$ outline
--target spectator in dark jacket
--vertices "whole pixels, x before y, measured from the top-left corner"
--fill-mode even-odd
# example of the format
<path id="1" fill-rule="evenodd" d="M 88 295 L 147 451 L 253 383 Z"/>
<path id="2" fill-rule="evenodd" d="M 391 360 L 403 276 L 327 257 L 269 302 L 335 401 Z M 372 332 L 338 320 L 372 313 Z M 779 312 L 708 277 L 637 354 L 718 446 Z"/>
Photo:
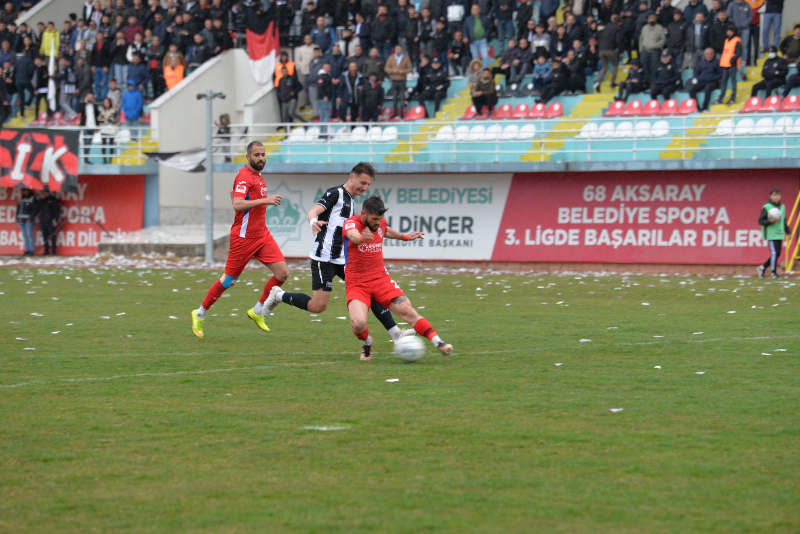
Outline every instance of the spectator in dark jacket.
<path id="1" fill-rule="evenodd" d="M 663 0 L 663 7 L 660 0 L 656 3 L 655 12 L 658 17 L 658 23 L 667 28 L 674 20 L 673 15 L 675 11 L 681 11 L 673 6 L 671 0 Z M 691 20 L 689 19 L 684 19 L 685 20 Z"/>
<path id="2" fill-rule="evenodd" d="M 439 111 L 441 101 L 446 98 L 447 92 L 450 84 L 447 71 L 443 66 L 438 58 L 434 57 L 432 61 L 431 68 L 428 73 L 425 80 L 425 84 L 418 96 L 420 105 L 425 106 L 426 100 L 434 100 L 434 106 L 435 112 Z"/>
<path id="3" fill-rule="evenodd" d="M 41 198 L 38 203 L 37 209 L 42 231 L 44 244 L 44 255 L 57 255 L 56 246 L 56 232 L 60 219 L 60 203 L 58 199 L 49 192 L 49 190 L 45 190 L 41 192 Z"/>
<path id="4" fill-rule="evenodd" d="M 613 69 L 611 81 L 611 88 L 616 87 L 616 82 L 618 71 L 620 55 L 620 48 L 622 44 L 623 34 L 619 19 L 617 14 L 611 14 L 609 22 L 600 34 L 598 43 L 599 51 L 599 56 L 602 66 L 594 85 L 595 92 L 599 92 L 603 80 L 609 69 L 609 65 L 613 65 Z"/>
<path id="5" fill-rule="evenodd" d="M 449 64 L 455 76 L 461 76 L 466 75 L 466 71 L 470 60 L 468 45 L 464 43 L 463 31 L 458 30 L 453 33 L 453 38 L 450 44 L 450 53 Z"/>
<path id="6" fill-rule="evenodd" d="M 725 41 L 727 38 L 727 31 L 730 29 L 735 29 L 734 24 L 727 19 L 727 12 L 721 11 L 718 15 L 717 21 L 713 22 L 710 27 L 709 34 L 709 46 L 713 48 L 718 55 L 722 53 Z"/>
<path id="7" fill-rule="evenodd" d="M 15 76 L 14 80 L 17 91 L 17 96 L 24 108 L 28 107 L 33 100 L 33 88 L 31 82 L 34 72 L 36 68 L 32 60 L 25 56 L 20 55 L 17 59 L 15 66 Z"/>
<path id="8" fill-rule="evenodd" d="M 522 38 L 519 43 L 516 49 L 516 53 L 512 61 L 509 79 L 509 83 L 514 84 L 521 84 L 525 76 L 532 72 L 533 58 L 532 51 L 526 38 Z"/>
<path id="9" fill-rule="evenodd" d="M 545 24 L 550 17 L 555 17 L 560 5 L 560 0 L 542 0 L 539 13 L 540 17 L 539 19 L 540 23 Z"/>
<path id="10" fill-rule="evenodd" d="M 686 28 L 686 33 L 685 37 L 686 49 L 689 53 L 691 57 L 690 67 L 695 69 L 704 56 L 705 49 L 709 47 L 709 26 L 705 19 L 705 16 L 701 13 L 697 13 L 694 20 Z"/>
<path id="11" fill-rule="evenodd" d="M 755 97 L 759 91 L 765 90 L 765 97 L 771 96 L 773 90 L 783 86 L 786 82 L 786 77 L 788 74 L 788 65 L 785 59 L 777 56 L 777 48 L 771 47 L 768 53 L 768 58 L 762 69 L 763 80 L 753 86 L 751 96 Z"/>
<path id="12" fill-rule="evenodd" d="M 630 95 L 640 93 L 644 91 L 647 77 L 638 60 L 633 60 L 626 81 L 620 84 L 620 91 L 618 96 L 618 100 L 627 101 Z"/>
<path id="13" fill-rule="evenodd" d="M 24 245 L 23 256 L 32 256 L 34 253 L 35 240 L 34 242 L 34 231 L 37 203 L 32 191 L 28 189 L 23 189 L 16 208 L 16 221 L 20 228 L 22 234 Z M 0 93 L 4 90 L 0 88 Z"/>
<path id="14" fill-rule="evenodd" d="M 800 59 L 800 24 L 795 24 L 792 35 L 786 37 L 780 44 L 779 49 L 788 63 L 791 64 L 798 64 L 798 60 Z"/>
<path id="15" fill-rule="evenodd" d="M 560 60 L 554 58 L 552 61 L 552 67 L 550 73 L 545 81 L 545 87 L 536 103 L 547 103 L 551 99 L 565 91 L 568 83 L 568 74 L 566 70 L 562 65 Z"/>
<path id="16" fill-rule="evenodd" d="M 680 80 L 680 70 L 675 67 L 673 62 L 671 54 L 668 50 L 664 50 L 661 59 L 661 63 L 656 70 L 653 79 L 653 85 L 651 88 L 651 98 L 656 99 L 660 96 L 664 97 L 665 101 L 671 98 L 672 93 L 678 89 L 677 84 Z"/>
<path id="17" fill-rule="evenodd" d="M 323 63 L 322 69 L 318 72 L 316 81 L 317 91 L 318 107 L 320 111 L 320 122 L 325 123 L 330 121 L 331 115 L 331 110 L 333 95 L 333 86 L 330 75 L 331 69 L 330 63 Z"/>
<path id="18" fill-rule="evenodd" d="M 128 81 L 132 81 L 139 90 L 145 93 L 149 78 L 147 66 L 143 63 L 141 54 L 137 53 L 133 55 L 133 60 L 128 70 Z"/>
<path id="19" fill-rule="evenodd" d="M 359 114 L 365 82 L 364 78 L 358 70 L 358 64 L 351 61 L 348 65 L 348 70 L 340 77 L 340 81 L 338 85 L 338 96 L 336 100 L 339 107 L 339 117 L 342 121 L 346 121 L 348 109 L 350 110 L 351 123 L 359 120 Z"/>
<path id="20" fill-rule="evenodd" d="M 698 93 L 703 92 L 704 96 L 703 102 L 699 104 L 699 112 L 708 111 L 711 97 L 712 91 L 719 89 L 722 76 L 722 71 L 713 49 L 709 47 L 704 51 L 704 57 L 700 62 L 694 72 L 694 76 L 687 88 L 691 98 L 697 100 Z"/>
<path id="21" fill-rule="evenodd" d="M 281 77 L 277 86 L 277 94 L 280 104 L 281 123 L 291 123 L 296 119 L 302 122 L 306 122 L 302 117 L 297 114 L 297 99 L 303 87 L 298 80 L 295 74 L 289 74 L 288 69 L 284 66 L 281 70 Z"/>
<path id="22" fill-rule="evenodd" d="M 201 34 L 197 33 L 193 35 L 194 43 L 194 47 L 191 55 L 188 59 L 188 68 L 189 72 L 197 68 L 207 61 L 212 57 L 212 53 L 208 45 Z"/>
<path id="23" fill-rule="evenodd" d="M 516 18 L 517 36 L 521 35 L 527 27 L 528 21 L 532 20 L 533 10 L 530 0 L 520 0 L 520 2 L 517 6 Z"/>
<path id="24" fill-rule="evenodd" d="M 694 20 L 695 16 L 698 12 L 702 13 L 708 20 L 709 13 L 707 8 L 702 0 L 689 0 L 689 2 L 686 6 L 683 11 L 683 16 L 685 20 Z"/>
<path id="25" fill-rule="evenodd" d="M 677 68 L 682 69 L 684 54 L 686 50 L 686 33 L 687 23 L 683 18 L 682 13 L 678 10 L 673 11 L 673 21 L 667 27 L 667 37 L 666 48 L 670 50 Z"/>
<path id="26" fill-rule="evenodd" d="M 497 74 L 501 74 L 506 77 L 506 86 L 510 85 L 509 80 L 513 60 L 517 57 L 516 42 L 514 39 L 509 39 L 507 47 L 500 59 L 499 66 L 491 68 L 492 76 L 496 76 Z"/>
<path id="27" fill-rule="evenodd" d="M 373 21 L 371 27 L 371 37 L 372 41 L 377 48 L 382 59 L 386 61 L 392 51 L 393 46 L 397 41 L 397 31 L 395 19 L 389 16 L 387 7 L 382 5 L 378 9 L 377 17 Z"/>
<path id="28" fill-rule="evenodd" d="M 379 119 L 385 96 L 383 89 L 376 73 L 373 72 L 368 75 L 369 81 L 365 86 L 363 92 L 362 119 L 365 122 L 377 122 Z"/>

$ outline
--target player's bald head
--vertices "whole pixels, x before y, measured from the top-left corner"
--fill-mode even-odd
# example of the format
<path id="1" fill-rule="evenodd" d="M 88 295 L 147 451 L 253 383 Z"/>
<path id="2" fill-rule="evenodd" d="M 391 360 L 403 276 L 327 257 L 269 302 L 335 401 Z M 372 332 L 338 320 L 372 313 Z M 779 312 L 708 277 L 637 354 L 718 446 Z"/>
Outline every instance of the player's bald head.
<path id="1" fill-rule="evenodd" d="M 247 145 L 246 152 L 246 153 L 249 157 L 252 153 L 253 148 L 257 147 L 264 148 L 264 146 L 261 142 L 257 141 L 252 141 Z"/>

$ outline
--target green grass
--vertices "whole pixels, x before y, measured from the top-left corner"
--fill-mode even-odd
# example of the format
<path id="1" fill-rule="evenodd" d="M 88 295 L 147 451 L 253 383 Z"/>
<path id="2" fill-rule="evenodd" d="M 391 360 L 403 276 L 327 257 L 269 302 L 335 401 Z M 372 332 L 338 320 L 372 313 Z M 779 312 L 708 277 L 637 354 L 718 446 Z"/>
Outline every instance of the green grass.
<path id="1" fill-rule="evenodd" d="M 260 293 L 267 272 L 252 270 L 210 310 L 204 341 L 192 336 L 188 312 L 199 304 L 217 274 L 202 271 L 30 269 L 0 270 L 0 531 L 17 531 L 384 532 L 612 532 L 800 531 L 800 350 L 796 283 L 744 279 L 653 277 L 397 274 L 395 278 L 456 353 L 447 358 L 429 352 L 418 364 L 405 364 L 391 356 L 388 338 L 374 318 L 369 321 L 379 351 L 374 362 L 358 362 L 358 342 L 348 330 L 342 285 L 336 285 L 330 308 L 317 318 L 282 304 L 264 334 L 244 315 Z M 309 273 L 294 274 L 285 287 L 309 290 Z M 308 430 L 307 426 L 346 427 L 336 431 Z"/>

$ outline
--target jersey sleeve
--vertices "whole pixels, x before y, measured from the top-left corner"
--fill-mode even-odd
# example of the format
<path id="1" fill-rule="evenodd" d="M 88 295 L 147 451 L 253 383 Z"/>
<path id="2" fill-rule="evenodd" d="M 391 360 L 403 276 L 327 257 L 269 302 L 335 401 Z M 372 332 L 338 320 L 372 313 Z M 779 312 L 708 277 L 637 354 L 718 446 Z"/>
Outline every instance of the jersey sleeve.
<path id="1" fill-rule="evenodd" d="M 242 177 L 238 176 L 235 179 L 232 192 L 234 197 L 242 198 L 246 198 L 248 194 L 249 188 L 249 184 L 247 180 Z"/>
<path id="2" fill-rule="evenodd" d="M 342 233 L 343 231 L 343 237 L 346 237 L 347 233 L 351 230 L 355 230 L 361 232 L 364 227 L 359 218 L 355 217 L 354 218 L 350 218 L 346 220 L 343 226 Z"/>
<path id="3" fill-rule="evenodd" d="M 318 200 L 317 204 L 325 208 L 325 211 L 330 211 L 337 203 L 339 199 L 339 192 L 338 188 L 331 188 Z"/>

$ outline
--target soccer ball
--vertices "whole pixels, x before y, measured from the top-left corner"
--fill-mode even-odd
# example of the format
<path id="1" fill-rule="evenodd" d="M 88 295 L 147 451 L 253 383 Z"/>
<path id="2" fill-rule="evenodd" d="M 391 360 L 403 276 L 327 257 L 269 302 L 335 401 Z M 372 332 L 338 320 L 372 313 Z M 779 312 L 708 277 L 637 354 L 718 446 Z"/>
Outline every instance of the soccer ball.
<path id="1" fill-rule="evenodd" d="M 775 223 L 781 219 L 781 211 L 777 208 L 773 208 L 769 210 L 768 214 L 768 218 L 771 223 Z"/>
<path id="2" fill-rule="evenodd" d="M 407 362 L 414 362 L 419 360 L 424 356 L 425 350 L 425 346 L 422 340 L 415 336 L 405 336 L 396 340 L 394 344 L 394 354 L 400 359 Z"/>

